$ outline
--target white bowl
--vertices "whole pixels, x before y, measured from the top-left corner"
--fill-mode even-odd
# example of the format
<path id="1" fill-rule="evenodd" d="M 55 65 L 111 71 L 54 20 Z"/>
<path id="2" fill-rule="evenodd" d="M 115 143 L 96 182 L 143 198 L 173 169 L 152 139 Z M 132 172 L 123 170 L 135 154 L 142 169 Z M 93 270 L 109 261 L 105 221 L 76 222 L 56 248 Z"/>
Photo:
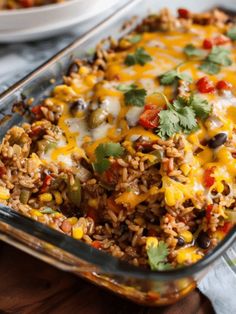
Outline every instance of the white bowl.
<path id="1" fill-rule="evenodd" d="M 68 0 L 61 3 L 42 6 L 24 9 L 4 10 L 0 11 L 0 33 L 14 30 L 18 32 L 18 31 L 22 30 L 29 30 L 35 28 L 45 27 L 54 24 L 62 23 L 68 20 L 74 20 L 78 19 L 80 22 L 90 16 L 100 12 L 112 3 L 117 2 L 113 0 Z"/>

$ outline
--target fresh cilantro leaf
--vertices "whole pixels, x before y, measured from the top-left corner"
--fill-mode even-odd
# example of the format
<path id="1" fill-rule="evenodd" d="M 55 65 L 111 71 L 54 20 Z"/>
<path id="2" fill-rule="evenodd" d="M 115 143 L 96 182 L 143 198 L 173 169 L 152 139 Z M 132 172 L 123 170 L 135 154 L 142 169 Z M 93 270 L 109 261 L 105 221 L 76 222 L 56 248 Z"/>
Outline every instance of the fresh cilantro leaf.
<path id="1" fill-rule="evenodd" d="M 117 86 L 117 90 L 124 92 L 127 92 L 133 89 L 135 89 L 138 87 L 134 84 L 129 85 L 121 84 Z"/>
<path id="2" fill-rule="evenodd" d="M 226 35 L 232 40 L 235 41 L 236 39 L 236 27 L 232 27 L 234 28 L 229 29 Z"/>
<path id="3" fill-rule="evenodd" d="M 217 74 L 219 73 L 221 69 L 220 65 L 207 61 L 204 61 L 199 68 L 199 69 L 205 73 L 212 75 Z"/>
<path id="4" fill-rule="evenodd" d="M 135 44 L 139 42 L 141 40 L 142 36 L 138 34 L 136 35 L 135 35 L 127 40 L 129 41 L 129 42 L 133 44 Z"/>
<path id="5" fill-rule="evenodd" d="M 160 241 L 157 246 L 153 245 L 147 247 L 147 252 L 149 264 L 152 270 L 166 270 L 171 268 L 171 264 L 167 263 L 167 257 L 169 253 L 168 247 L 164 241 Z"/>
<path id="6" fill-rule="evenodd" d="M 159 125 L 157 129 L 157 133 L 161 138 L 166 139 L 181 131 L 182 132 L 187 134 L 196 131 L 198 128 L 197 117 L 201 119 L 206 119 L 211 111 L 211 107 L 207 100 L 203 99 L 196 95 L 194 95 L 189 98 L 182 97 L 178 97 L 172 104 L 164 97 L 166 99 L 167 109 L 163 110 L 159 113 Z"/>
<path id="7" fill-rule="evenodd" d="M 192 108 L 195 113 L 196 117 L 198 117 L 204 120 L 205 119 L 208 117 L 212 109 L 211 106 L 206 99 L 204 99 L 197 95 L 192 95 L 190 98 L 189 102 L 189 106 Z"/>
<path id="8" fill-rule="evenodd" d="M 106 158 L 111 156 L 116 157 L 118 157 L 122 155 L 124 151 L 124 148 L 118 143 L 101 143 L 103 144 L 99 144 L 95 151 L 96 158 L 96 162 L 93 165 L 94 169 L 99 173 L 102 173 L 108 169 L 110 165 L 110 161 L 107 159 Z"/>
<path id="9" fill-rule="evenodd" d="M 190 76 L 188 74 L 184 73 L 180 73 L 176 70 L 170 70 L 163 74 L 159 77 L 161 85 L 171 85 L 179 80 L 183 80 L 189 82 L 193 81 L 192 80 Z"/>
<path id="10" fill-rule="evenodd" d="M 127 106 L 130 105 L 139 107 L 143 107 L 145 103 L 145 98 L 147 94 L 146 90 L 144 89 L 138 89 L 134 88 L 136 89 L 132 89 L 126 92 L 125 93 L 124 95 L 125 103 Z"/>
<path id="11" fill-rule="evenodd" d="M 159 114 L 159 126 L 157 130 L 157 134 L 162 138 L 165 139 L 172 136 L 180 131 L 179 122 L 179 118 L 175 111 L 169 109 L 167 110 L 162 110 Z"/>
<path id="12" fill-rule="evenodd" d="M 230 66 L 232 63 L 232 61 L 229 56 L 230 52 L 230 51 L 224 48 L 219 46 L 214 46 L 210 54 L 208 55 L 207 60 L 210 62 L 224 66 Z"/>
<path id="13" fill-rule="evenodd" d="M 49 207 L 45 207 L 42 211 L 41 209 L 41 213 L 46 214 L 52 214 L 58 212 Z"/>
<path id="14" fill-rule="evenodd" d="M 221 69 L 221 66 L 230 66 L 232 63 L 232 61 L 229 56 L 230 52 L 230 51 L 222 47 L 216 46 L 214 47 L 213 47 L 210 53 L 203 62 L 201 66 L 200 65 L 200 70 L 201 70 L 206 73 L 211 75 L 219 73 Z"/>
<path id="15" fill-rule="evenodd" d="M 203 55 L 203 51 L 202 50 L 197 48 L 192 44 L 189 44 L 185 46 L 184 50 L 183 50 L 185 54 L 189 57 L 199 57 Z"/>
<path id="16" fill-rule="evenodd" d="M 179 123 L 180 125 L 183 129 L 185 133 L 189 133 L 190 132 L 195 128 L 197 127 L 196 117 L 194 112 L 192 108 L 186 106 L 178 110 Z"/>
<path id="17" fill-rule="evenodd" d="M 125 60 L 125 64 L 129 66 L 136 65 L 134 64 L 139 64 L 143 66 L 144 65 L 148 62 L 152 60 L 152 57 L 143 49 L 145 48 L 140 47 L 138 48 L 137 48 L 134 54 L 128 54 Z"/>

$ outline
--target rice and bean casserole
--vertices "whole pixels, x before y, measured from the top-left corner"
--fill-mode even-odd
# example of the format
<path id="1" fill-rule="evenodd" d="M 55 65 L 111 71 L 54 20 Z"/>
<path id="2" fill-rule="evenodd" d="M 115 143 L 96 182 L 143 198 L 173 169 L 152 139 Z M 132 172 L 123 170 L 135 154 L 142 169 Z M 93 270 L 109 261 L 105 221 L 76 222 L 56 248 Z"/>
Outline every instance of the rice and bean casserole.
<path id="1" fill-rule="evenodd" d="M 31 101 L 21 100 L 20 105 L 31 117 L 30 123 L 12 127 L 5 136 L 0 146 L 0 201 L 21 213 L 66 234 L 133 264 L 154 270 L 165 270 L 197 262 L 222 239 L 233 226 L 236 220 L 236 108 L 235 85 L 236 30 L 229 16 L 217 10 L 201 14 L 195 14 L 185 9 L 178 9 L 178 18 L 164 8 L 159 14 L 149 16 L 131 33 L 118 41 L 110 39 L 110 48 L 104 51 L 102 43 L 97 46 L 96 53 L 85 60 L 75 60 L 69 68 L 63 84 L 56 86 L 51 95 L 35 106 L 31 107 Z"/>

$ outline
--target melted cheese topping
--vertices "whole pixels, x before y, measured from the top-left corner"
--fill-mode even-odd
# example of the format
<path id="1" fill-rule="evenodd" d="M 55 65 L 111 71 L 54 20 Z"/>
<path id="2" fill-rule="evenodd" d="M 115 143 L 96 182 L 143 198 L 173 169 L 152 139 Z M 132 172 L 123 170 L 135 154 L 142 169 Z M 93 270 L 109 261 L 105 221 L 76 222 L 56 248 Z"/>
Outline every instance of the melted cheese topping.
<path id="1" fill-rule="evenodd" d="M 130 49 L 109 55 L 105 77 L 106 81 L 100 81 L 99 75 L 87 73 L 79 78 L 73 79 L 70 86 L 62 85 L 55 88 L 54 95 L 50 100 L 54 103 L 63 106 L 63 114 L 59 121 L 59 126 L 63 131 L 65 139 L 58 147 L 51 152 L 50 158 L 71 165 L 71 154 L 76 153 L 94 160 L 94 151 L 100 143 L 111 141 L 118 142 L 125 139 L 129 143 L 141 136 L 154 141 L 158 138 L 153 132 L 136 125 L 143 108 L 125 106 L 123 92 L 117 90 L 117 84 L 135 84 L 147 90 L 146 102 L 162 106 L 164 101 L 154 92 L 163 92 L 169 98 L 173 98 L 173 87 L 160 85 L 156 77 L 165 72 L 173 69 L 181 63 L 178 71 L 190 74 L 194 82 L 206 75 L 199 70 L 200 60 L 188 60 L 182 50 L 190 42 L 200 48 L 204 39 L 213 37 L 221 32 L 214 26 L 207 26 L 193 25 L 188 32 L 181 33 L 177 31 L 165 33 L 143 33 L 141 41 L 134 45 Z M 216 93 L 212 94 L 202 94 L 214 107 L 211 115 L 204 124 L 200 124 L 200 128 L 197 132 L 186 137 L 185 148 L 185 165 L 181 169 L 188 178 L 187 183 L 181 183 L 164 176 L 162 190 L 165 194 L 166 203 L 172 206 L 191 197 L 196 207 L 198 196 L 205 194 L 211 203 L 210 192 L 214 189 L 221 193 L 223 181 L 233 187 L 236 170 L 236 159 L 233 158 L 229 148 L 222 146 L 214 151 L 208 147 L 201 145 L 202 140 L 207 140 L 221 132 L 226 132 L 229 140 L 233 139 L 236 120 L 236 97 L 229 91 L 221 96 Z M 84 114 L 73 118 L 70 113 L 68 103 L 80 97 L 84 98 L 88 102 L 101 102 L 101 108 L 106 110 L 110 116 L 107 122 L 94 129 L 89 129 Z M 133 53 L 138 47 L 144 47 L 148 54 L 152 57 L 152 61 L 142 65 L 137 64 L 128 67 L 124 64 L 124 60 L 128 53 Z M 236 83 L 236 78 L 235 74 L 236 64 L 228 67 L 223 67 L 220 73 L 209 78 L 215 82 L 221 79 L 227 80 L 235 87 Z M 209 192 L 204 186 L 204 170 L 212 167 L 216 167 L 214 174 L 215 182 Z M 147 196 L 142 195 L 135 199 L 133 194 L 127 191 L 126 199 L 133 204 L 139 203 Z M 231 56 L 233 60 L 236 55 L 236 47 L 233 46 Z M 196 93 L 196 86 L 193 82 L 191 89 Z M 119 204 L 123 200 L 122 196 L 116 200 Z M 199 153 L 192 153 L 199 147 Z"/>

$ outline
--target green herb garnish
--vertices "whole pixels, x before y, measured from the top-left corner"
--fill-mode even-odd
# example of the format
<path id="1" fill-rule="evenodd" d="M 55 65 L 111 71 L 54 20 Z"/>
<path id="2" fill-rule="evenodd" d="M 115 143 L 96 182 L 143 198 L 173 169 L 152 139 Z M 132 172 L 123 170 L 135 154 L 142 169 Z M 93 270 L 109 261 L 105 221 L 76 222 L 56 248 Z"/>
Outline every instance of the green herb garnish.
<path id="1" fill-rule="evenodd" d="M 200 67 L 200 71 L 201 70 L 206 73 L 211 75 L 219 73 L 221 69 L 221 66 L 230 66 L 232 63 L 232 61 L 229 56 L 230 52 L 230 51 L 222 47 L 220 47 L 216 46 L 218 47 L 213 47 L 210 54 L 207 56 Z"/>
<path id="2" fill-rule="evenodd" d="M 229 29 L 226 35 L 227 35 L 227 38 L 228 36 L 231 40 L 235 41 L 236 39 L 236 27 L 232 27 L 234 28 Z"/>
<path id="3" fill-rule="evenodd" d="M 131 85 L 127 85 L 121 84 L 122 85 L 118 85 L 117 88 L 118 90 L 124 92 L 124 97 L 125 103 L 128 107 L 130 105 L 132 106 L 143 107 L 145 103 L 145 98 L 147 94 L 146 90 L 144 89 L 138 89 L 136 85 L 132 84 Z"/>
<path id="4" fill-rule="evenodd" d="M 184 50 L 183 50 L 185 54 L 189 57 L 199 57 L 203 55 L 203 51 L 202 50 L 197 48 L 192 44 L 189 44 L 185 46 Z"/>
<path id="5" fill-rule="evenodd" d="M 177 80 L 183 80 L 191 83 L 192 79 L 188 74 L 184 73 L 180 73 L 176 70 L 170 70 L 163 74 L 159 77 L 161 85 L 171 85 L 177 82 L 179 81 Z"/>
<path id="6" fill-rule="evenodd" d="M 141 40 L 142 36 L 138 34 L 136 35 L 132 36 L 134 37 L 128 38 L 128 41 L 133 44 L 135 44 L 139 42 Z"/>
<path id="7" fill-rule="evenodd" d="M 160 241 L 155 247 L 155 245 L 151 245 L 147 247 L 147 252 L 149 264 L 152 270 L 159 270 L 161 271 L 171 269 L 171 264 L 167 262 L 167 257 L 169 253 L 168 247 L 164 241 Z"/>
<path id="8" fill-rule="evenodd" d="M 164 139 L 168 138 L 172 136 L 176 133 L 181 132 L 188 134 L 194 131 L 198 128 L 196 117 L 203 119 L 207 118 L 211 110 L 211 107 L 207 101 L 195 95 L 192 96 L 188 99 L 183 97 L 179 97 L 171 104 L 163 94 L 167 105 L 167 110 L 162 110 L 159 114 L 160 121 L 159 122 L 159 126 L 157 129 L 157 133 L 160 137 Z"/>
<path id="9" fill-rule="evenodd" d="M 134 64 L 144 65 L 148 62 L 152 60 L 152 57 L 143 49 L 145 48 L 140 47 L 139 48 L 138 47 L 134 53 L 135 54 L 128 54 L 125 60 L 125 64 L 129 66 L 136 65 Z"/>
<path id="10" fill-rule="evenodd" d="M 95 151 L 96 158 L 96 162 L 93 165 L 94 169 L 99 173 L 102 173 L 107 170 L 110 166 L 110 162 L 107 158 L 112 156 L 114 157 L 118 157 L 122 155 L 124 151 L 124 148 L 118 143 L 101 143 L 103 144 L 99 144 Z"/>
<path id="11" fill-rule="evenodd" d="M 49 207 L 45 207 L 44 209 L 40 211 L 41 213 L 46 214 L 51 214 L 56 213 L 58 212 Z"/>

